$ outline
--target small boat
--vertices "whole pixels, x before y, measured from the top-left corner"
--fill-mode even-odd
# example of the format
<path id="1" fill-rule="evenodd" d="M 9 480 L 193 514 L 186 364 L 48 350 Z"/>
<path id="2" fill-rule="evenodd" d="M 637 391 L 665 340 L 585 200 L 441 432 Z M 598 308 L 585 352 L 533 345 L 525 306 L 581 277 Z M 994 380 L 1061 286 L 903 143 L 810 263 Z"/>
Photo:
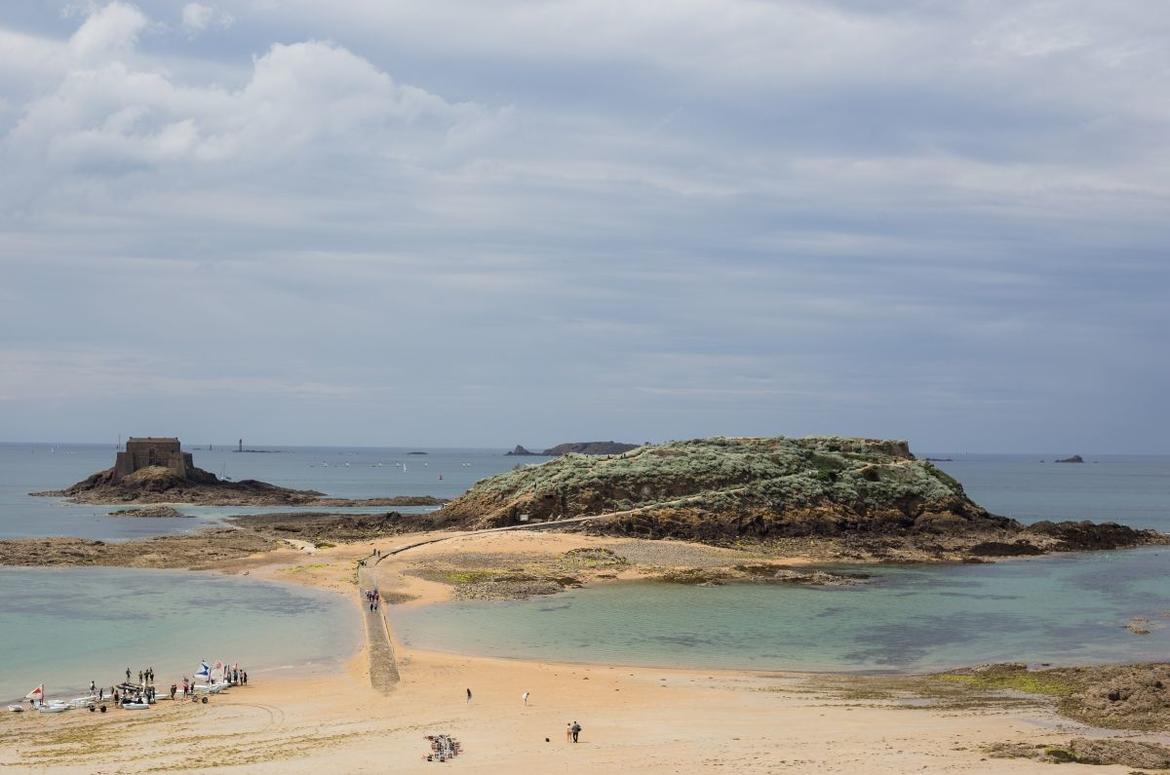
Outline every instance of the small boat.
<path id="1" fill-rule="evenodd" d="M 17 704 L 12 704 L 7 706 L 7 711 L 15 713 L 19 713 L 24 711 L 24 706 Z"/>
<path id="2" fill-rule="evenodd" d="M 97 700 L 96 695 L 87 695 L 89 696 L 80 697 L 69 700 L 67 703 L 70 708 L 85 708 L 96 704 Z"/>
<path id="3" fill-rule="evenodd" d="M 128 710 L 142 710 L 149 709 L 150 706 L 148 702 L 142 701 L 140 702 L 123 702 L 121 705 L 122 708 Z"/>
<path id="4" fill-rule="evenodd" d="M 58 713 L 66 711 L 70 709 L 70 705 L 61 701 L 49 701 L 51 702 L 39 704 L 37 707 L 38 712 L 45 713 Z"/>
<path id="5" fill-rule="evenodd" d="M 212 684 L 208 685 L 204 684 L 194 685 L 194 690 L 199 693 L 218 694 L 227 688 L 227 684 Z"/>

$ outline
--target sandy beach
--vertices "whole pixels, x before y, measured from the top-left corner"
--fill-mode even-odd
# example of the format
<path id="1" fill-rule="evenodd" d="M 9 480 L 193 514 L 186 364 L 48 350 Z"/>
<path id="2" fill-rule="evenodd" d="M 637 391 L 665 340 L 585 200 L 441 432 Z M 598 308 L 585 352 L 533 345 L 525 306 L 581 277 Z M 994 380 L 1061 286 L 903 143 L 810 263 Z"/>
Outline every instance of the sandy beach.
<path id="1" fill-rule="evenodd" d="M 1042 701 L 1020 696 L 958 702 L 933 702 L 875 692 L 864 677 L 569 664 L 481 658 L 412 650 L 393 637 L 394 605 L 386 605 L 398 682 L 373 689 L 368 645 L 330 676 L 274 678 L 236 688 L 204 705 L 164 702 L 144 713 L 5 714 L 0 725 L 0 766 L 11 772 L 114 773 L 215 770 L 226 772 L 420 772 L 442 767 L 472 772 L 752 772 L 1048 772 L 1051 765 L 1030 760 L 989 758 L 987 748 L 996 744 L 1062 745 L 1071 737 L 1104 735 L 1166 742 L 1164 737 L 1092 730 L 1058 715 Z M 499 534 L 426 545 L 360 570 L 392 599 L 411 598 L 402 605 L 419 605 L 448 598 L 452 587 L 411 574 L 416 567 L 469 552 L 537 557 L 608 542 L 579 535 Z M 339 605 L 362 605 L 354 584 L 356 562 L 375 546 L 383 552 L 421 539 L 417 536 L 365 544 L 260 554 L 222 566 L 219 570 L 335 590 Z M 689 563 L 726 561 L 724 550 L 660 541 L 657 548 Z M 425 762 L 428 734 L 449 734 L 462 743 L 464 753 L 448 763 Z M 1061 770 L 1130 773 L 1133 767 L 1069 765 Z M 566 743 L 565 726 L 574 720 L 583 727 L 579 744 Z"/>

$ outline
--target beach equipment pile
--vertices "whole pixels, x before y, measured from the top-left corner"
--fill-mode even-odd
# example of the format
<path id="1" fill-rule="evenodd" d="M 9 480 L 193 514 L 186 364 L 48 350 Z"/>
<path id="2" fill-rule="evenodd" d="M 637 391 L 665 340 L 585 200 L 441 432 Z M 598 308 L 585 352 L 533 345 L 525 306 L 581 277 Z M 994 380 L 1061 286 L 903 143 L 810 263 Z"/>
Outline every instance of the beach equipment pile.
<path id="1" fill-rule="evenodd" d="M 432 761 L 445 762 L 462 753 L 462 746 L 457 740 L 447 735 L 427 735 L 426 739 L 430 742 L 431 752 L 423 757 L 427 761 Z"/>

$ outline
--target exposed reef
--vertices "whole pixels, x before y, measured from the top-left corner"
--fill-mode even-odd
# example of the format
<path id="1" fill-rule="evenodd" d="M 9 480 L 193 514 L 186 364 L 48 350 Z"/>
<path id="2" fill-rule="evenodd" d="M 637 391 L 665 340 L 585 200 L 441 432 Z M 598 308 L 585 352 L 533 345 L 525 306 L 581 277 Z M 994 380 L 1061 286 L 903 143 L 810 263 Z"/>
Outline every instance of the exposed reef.
<path id="1" fill-rule="evenodd" d="M 152 505 L 140 507 L 121 509 L 109 512 L 107 516 L 120 517 L 147 518 L 183 518 L 189 516 L 182 513 L 173 507 L 165 505 Z"/>

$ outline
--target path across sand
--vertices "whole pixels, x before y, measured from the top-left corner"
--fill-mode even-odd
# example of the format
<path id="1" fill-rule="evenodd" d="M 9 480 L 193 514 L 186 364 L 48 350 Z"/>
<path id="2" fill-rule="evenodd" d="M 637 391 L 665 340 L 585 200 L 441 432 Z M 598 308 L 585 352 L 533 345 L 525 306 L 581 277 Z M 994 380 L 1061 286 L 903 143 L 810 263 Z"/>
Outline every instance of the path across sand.
<path id="1" fill-rule="evenodd" d="M 384 610 L 381 605 L 374 611 L 362 599 L 368 650 L 370 685 L 382 694 L 388 694 L 400 680 L 393 648 L 388 631 L 388 623 L 384 616 Z M 358 567 L 359 593 L 364 597 L 365 591 L 374 588 L 374 584 L 368 583 L 364 567 Z"/>

